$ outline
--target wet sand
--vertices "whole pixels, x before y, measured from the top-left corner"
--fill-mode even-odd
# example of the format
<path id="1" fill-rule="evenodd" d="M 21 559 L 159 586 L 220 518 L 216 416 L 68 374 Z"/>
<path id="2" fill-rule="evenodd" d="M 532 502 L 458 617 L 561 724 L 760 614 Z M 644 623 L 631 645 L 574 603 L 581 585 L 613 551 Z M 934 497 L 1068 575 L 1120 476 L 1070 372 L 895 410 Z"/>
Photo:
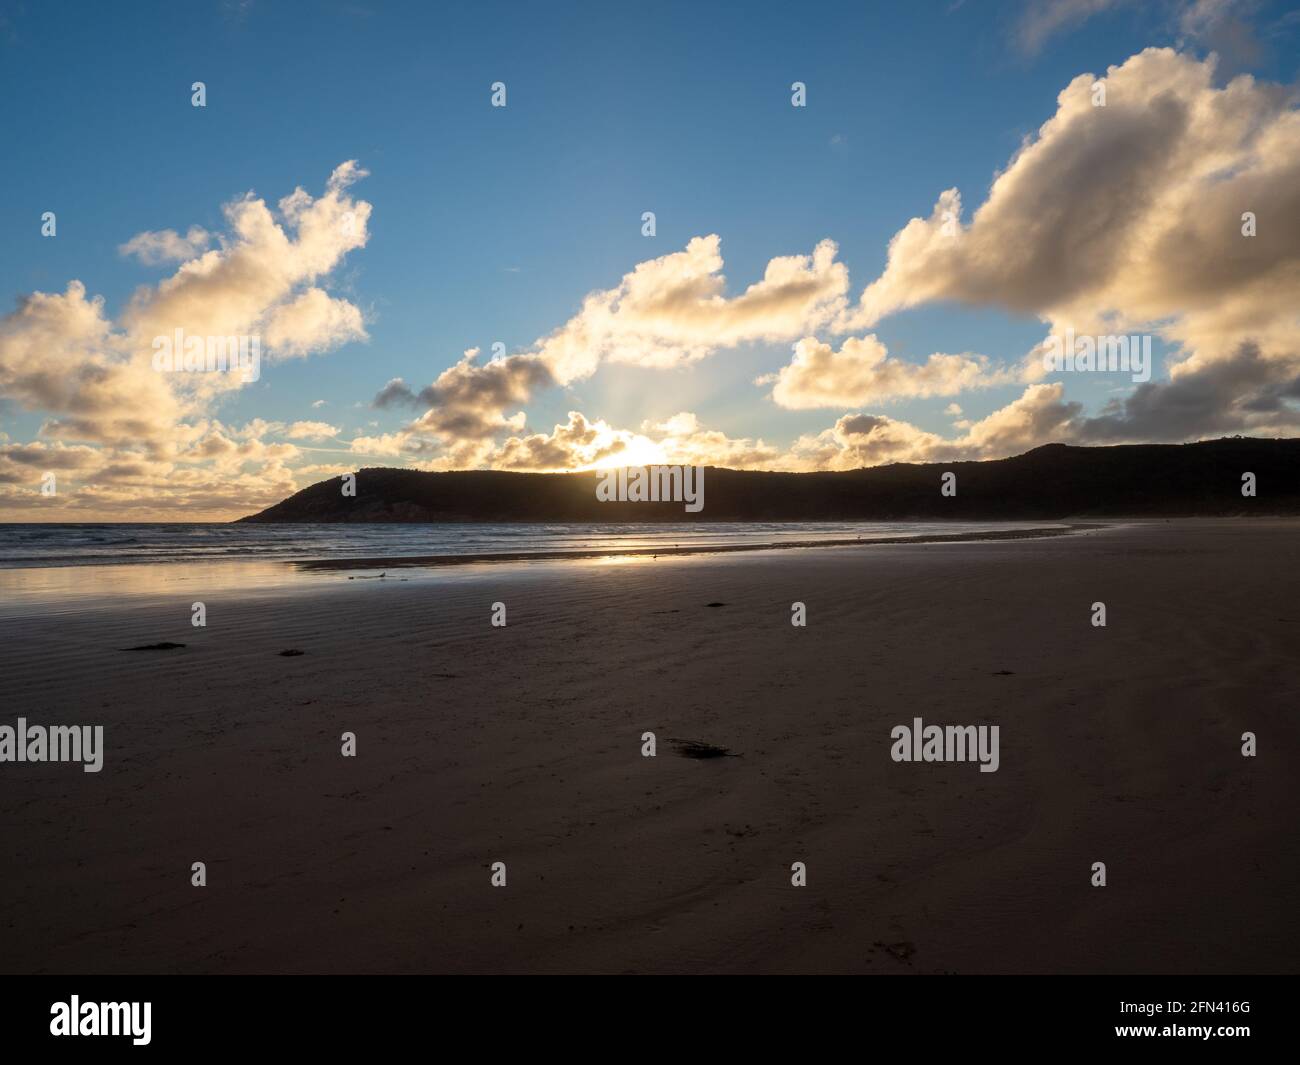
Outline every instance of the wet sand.
<path id="1" fill-rule="evenodd" d="M 107 750 L 100 774 L 72 765 L 0 764 L 0 968 L 7 972 L 1294 972 L 1300 959 L 1299 775 L 1300 521 L 1182 521 L 1135 524 L 1061 537 L 475 567 L 396 581 L 316 574 L 300 588 L 245 597 L 224 587 L 207 599 L 208 627 L 191 627 L 191 596 L 131 599 L 43 618 L 1 617 L 0 723 L 104 725 Z M 928 723 L 1000 726 L 1000 766 L 893 763 L 889 730 L 918 716 Z M 679 758 L 669 737 L 722 744 L 739 758 Z M 193 861 L 207 862 L 208 887 L 189 885 Z M 356 732 L 358 757 L 340 757 L 342 732 Z M 807 628 L 791 627 L 791 602 L 807 604 Z M 1241 757 L 1241 734 L 1258 734 L 1258 757 Z M 120 651 L 165 640 L 187 645 L 170 651 Z M 643 732 L 657 734 L 658 757 L 641 757 Z M 1089 886 L 1095 861 L 1107 863 L 1107 887 Z M 807 863 L 807 887 L 790 886 L 794 861 Z M 1093 602 L 1106 602 L 1108 626 L 1090 625 Z M 506 862 L 507 886 L 492 887 L 490 865 Z M 491 627 L 492 603 L 506 603 L 507 626 Z"/>

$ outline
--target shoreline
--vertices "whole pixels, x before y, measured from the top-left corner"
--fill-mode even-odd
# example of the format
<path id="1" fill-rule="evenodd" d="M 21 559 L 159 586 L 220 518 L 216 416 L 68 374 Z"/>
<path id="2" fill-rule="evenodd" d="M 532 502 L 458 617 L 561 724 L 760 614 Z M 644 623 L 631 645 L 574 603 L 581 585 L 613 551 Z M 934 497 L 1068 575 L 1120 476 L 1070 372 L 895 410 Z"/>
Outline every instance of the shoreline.
<path id="1" fill-rule="evenodd" d="M 1113 527 L 1103 523 L 1073 523 L 1066 526 L 951 534 L 883 537 L 867 539 L 861 537 L 733 544 L 706 544 L 666 547 L 648 546 L 644 547 L 531 552 L 498 552 L 458 555 L 382 556 L 330 559 L 284 560 L 288 564 L 304 570 L 321 571 L 376 568 L 382 566 L 396 568 L 428 568 L 483 563 L 503 563 L 527 561 L 569 561 L 644 556 L 682 556 L 812 548 L 941 543 L 958 543 L 1017 540 L 1061 536 Z"/>
<path id="2" fill-rule="evenodd" d="M 205 596 L 250 595 L 262 596 L 328 588 L 386 574 L 402 581 L 488 580 L 528 570 L 537 575 L 576 564 L 591 567 L 651 561 L 701 564 L 712 558 L 720 563 L 748 559 L 799 557 L 802 553 L 833 557 L 836 551 L 786 551 L 795 548 L 903 547 L 921 545 L 1027 542 L 1108 528 L 1098 523 L 1071 522 L 1052 527 L 901 534 L 864 538 L 840 536 L 731 543 L 726 542 L 621 546 L 564 546 L 551 550 L 510 549 L 465 554 L 375 555 L 311 559 L 277 558 L 182 560 L 167 563 L 139 560 L 129 562 L 0 568 L 0 617 L 38 616 L 45 611 L 111 609 L 118 599 L 163 600 L 173 596 L 202 600 Z M 855 556 L 874 552 L 848 552 Z"/>

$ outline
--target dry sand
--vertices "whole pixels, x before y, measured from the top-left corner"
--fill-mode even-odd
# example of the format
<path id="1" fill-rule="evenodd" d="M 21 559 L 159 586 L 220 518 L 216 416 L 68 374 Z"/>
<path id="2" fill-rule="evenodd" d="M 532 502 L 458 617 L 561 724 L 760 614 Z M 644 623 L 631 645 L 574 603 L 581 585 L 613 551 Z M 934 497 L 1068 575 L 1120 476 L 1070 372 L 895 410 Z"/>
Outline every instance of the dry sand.
<path id="1" fill-rule="evenodd" d="M 1300 796 L 1297 662 L 1300 657 L 1300 522 L 1145 523 L 1053 539 L 827 549 L 671 559 L 472 567 L 455 576 L 360 582 L 331 574 L 279 595 L 212 597 L 206 630 L 190 627 L 190 603 L 119 603 L 53 618 L 1 621 L 0 724 L 104 724 L 107 753 L 98 775 L 71 765 L 0 765 L 0 957 L 5 972 L 1294 972 L 1300 959 Z M 894 764 L 888 732 L 919 715 L 928 723 L 1000 725 L 1001 770 L 982 775 L 974 764 Z M 725 744 L 742 757 L 697 761 L 676 756 L 670 736 Z M 163 639 L 189 645 L 166 653 L 118 650 Z M 340 757 L 342 731 L 358 734 L 358 758 Z M 207 862 L 208 887 L 190 887 L 190 864 Z M 790 626 L 792 601 L 807 603 L 808 628 Z M 1258 733 L 1258 758 L 1240 756 L 1244 730 Z M 507 862 L 507 887 L 489 885 L 491 862 Z M 1108 887 L 1089 886 L 1092 862 L 1107 863 Z M 508 627 L 490 627 L 490 605 L 507 603 Z M 1107 603 L 1108 627 L 1091 627 L 1090 604 Z M 645 730 L 658 734 L 658 758 L 640 756 Z M 793 861 L 807 863 L 808 887 L 790 886 Z"/>

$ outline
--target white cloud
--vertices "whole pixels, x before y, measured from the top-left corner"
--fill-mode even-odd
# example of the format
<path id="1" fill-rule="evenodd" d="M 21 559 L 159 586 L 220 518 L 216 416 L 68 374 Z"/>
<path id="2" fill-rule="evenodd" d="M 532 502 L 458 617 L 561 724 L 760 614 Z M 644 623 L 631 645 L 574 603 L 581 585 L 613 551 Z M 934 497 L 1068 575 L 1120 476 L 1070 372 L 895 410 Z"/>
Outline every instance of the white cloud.
<path id="1" fill-rule="evenodd" d="M 280 355 L 300 357 L 335 347 L 347 342 L 368 339 L 360 310 L 348 301 L 330 297 L 322 289 L 313 287 L 271 311 L 265 319 L 265 339 L 270 351 Z"/>
<path id="2" fill-rule="evenodd" d="M 987 357 L 969 354 L 931 354 L 923 364 L 912 364 L 889 356 L 885 345 L 872 334 L 861 338 L 847 338 L 838 351 L 829 344 L 808 336 L 796 343 L 791 362 L 774 374 L 758 377 L 756 384 L 773 384 L 771 395 L 777 405 L 790 410 L 856 407 L 908 398 L 950 395 L 1003 382 L 1015 375 L 991 369 Z"/>
<path id="3" fill-rule="evenodd" d="M 122 314 L 110 318 L 101 297 L 90 298 L 80 281 L 71 281 L 63 294 L 36 292 L 21 299 L 16 310 L 0 318 L 0 392 L 20 409 L 45 414 L 35 446 L 53 461 L 67 458 L 58 446 L 91 447 L 103 457 L 98 469 L 84 463 L 76 468 L 81 480 L 61 486 L 56 505 L 45 501 L 44 510 L 75 514 L 124 509 L 140 515 L 164 513 L 179 506 L 196 515 L 208 508 L 245 509 L 280 498 L 295 486 L 288 466 L 300 453 L 291 443 L 263 443 L 259 436 L 279 429 L 257 420 L 235 433 L 208 418 L 213 401 L 244 384 L 241 374 L 164 373 L 153 370 L 153 338 L 181 329 L 188 337 L 266 335 L 270 355 L 303 355 L 365 336 L 360 310 L 347 301 L 330 296 L 319 286 L 351 250 L 365 246 L 370 205 L 351 198 L 345 190 L 366 172 L 350 161 L 334 170 L 320 199 L 298 189 L 280 202 L 278 215 L 251 193 L 225 206 L 229 232 L 215 236 L 219 246 L 202 251 L 214 238 L 195 226 L 183 238 L 171 231 L 137 234 L 121 250 L 150 262 L 186 258 L 169 278 L 137 290 Z M 41 498 L 33 488 L 40 474 L 20 460 L 23 453 L 10 454 L 0 466 L 0 492 L 7 506 L 39 505 Z"/>
<path id="4" fill-rule="evenodd" d="M 1239 362 L 1250 347 L 1253 371 L 1228 377 L 1254 390 L 1254 401 L 1269 405 L 1300 371 L 1300 115 L 1287 93 L 1244 76 L 1216 89 L 1213 58 L 1202 62 L 1166 49 L 1149 49 L 1106 72 L 1107 106 L 1092 106 L 1093 75 L 1080 75 L 1060 94 L 1057 112 L 996 178 L 984 204 L 955 236 L 943 231 L 944 213 L 961 211 L 956 189 L 943 192 L 930 219 L 913 218 L 891 241 L 887 266 L 841 323 L 846 328 L 867 328 L 894 311 L 942 299 L 1039 316 L 1058 332 L 1069 327 L 1082 334 L 1154 332 L 1176 347 L 1169 382 L 1142 386 L 1143 402 L 1129 408 L 1131 416 L 1172 424 L 1176 411 L 1163 409 L 1185 395 L 1171 386 L 1186 376 L 1205 373 L 1214 362 Z M 1218 413 L 1205 407 L 1199 429 L 1185 422 L 1187 434 L 1258 424 L 1256 418 L 1220 418 L 1224 411 L 1248 412 L 1251 397 L 1223 393 Z M 1244 212 L 1258 219 L 1258 236 L 1242 236 Z M 1271 424 L 1296 426 L 1300 418 L 1278 411 Z M 1128 431 L 1141 438 L 1144 424 L 1135 421 Z M 1028 379 L 1042 375 L 1029 366 Z"/>
<path id="5" fill-rule="evenodd" d="M 603 360 L 665 369 L 698 360 L 717 351 L 750 342 L 791 340 L 828 322 L 843 309 L 848 289 L 848 268 L 835 261 L 837 246 L 829 239 L 818 244 L 811 255 L 782 256 L 769 261 L 763 278 L 735 297 L 726 298 L 720 237 L 714 235 L 693 238 L 684 250 L 638 264 L 615 288 L 588 295 L 577 315 L 533 347 L 561 385 L 590 376 Z"/>
<path id="6" fill-rule="evenodd" d="M 143 263 L 151 265 L 172 261 L 186 261 L 195 257 L 207 248 L 211 242 L 211 236 L 203 227 L 192 226 L 183 237 L 174 230 L 140 233 L 126 243 L 119 246 L 119 253 L 125 256 L 133 256 Z"/>
<path id="7" fill-rule="evenodd" d="M 285 430 L 285 434 L 288 438 L 298 440 L 315 440 L 326 439 L 335 437 L 341 432 L 340 428 L 323 422 L 315 421 L 298 421 L 293 423 Z"/>
<path id="8" fill-rule="evenodd" d="M 403 430 L 422 450 L 426 433 L 452 444 L 523 429 L 523 413 L 516 409 L 541 388 L 569 384 L 592 376 L 605 361 L 665 370 L 702 359 L 717 351 L 750 342 L 791 340 L 846 313 L 848 269 L 837 261 L 834 242 L 822 241 L 811 254 L 770 259 L 762 278 L 736 296 L 728 299 L 718 236 L 692 238 L 684 250 L 638 264 L 615 288 L 588 294 L 577 314 L 525 352 L 479 365 L 477 348 L 418 393 L 400 379 L 391 380 L 372 402 L 381 407 L 405 404 L 427 406 L 426 414 Z M 464 461 L 470 455 L 463 446 L 454 453 L 455 461 Z"/>

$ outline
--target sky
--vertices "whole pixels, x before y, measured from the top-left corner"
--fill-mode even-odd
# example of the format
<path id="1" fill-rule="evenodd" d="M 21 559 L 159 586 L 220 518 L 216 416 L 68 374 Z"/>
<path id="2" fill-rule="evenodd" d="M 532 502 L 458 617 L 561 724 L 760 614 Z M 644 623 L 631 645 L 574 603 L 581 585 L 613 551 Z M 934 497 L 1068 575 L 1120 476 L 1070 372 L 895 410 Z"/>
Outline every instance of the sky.
<path id="1" fill-rule="evenodd" d="M 253 512 L 321 479 L 372 466 L 557 470 L 662 462 L 799 470 L 1006 457 L 1052 441 L 1092 444 L 1300 435 L 1300 8 L 1261 0 L 1059 0 L 915 3 L 434 4 L 223 2 L 100 4 L 0 0 L 0 143 L 5 144 L 0 230 L 0 521 L 222 520 Z M 224 372 L 165 358 L 179 331 L 200 344 L 242 337 L 257 366 Z M 1152 363 L 1104 372 L 1043 362 L 1062 343 L 1113 347 L 1118 336 Z"/>

